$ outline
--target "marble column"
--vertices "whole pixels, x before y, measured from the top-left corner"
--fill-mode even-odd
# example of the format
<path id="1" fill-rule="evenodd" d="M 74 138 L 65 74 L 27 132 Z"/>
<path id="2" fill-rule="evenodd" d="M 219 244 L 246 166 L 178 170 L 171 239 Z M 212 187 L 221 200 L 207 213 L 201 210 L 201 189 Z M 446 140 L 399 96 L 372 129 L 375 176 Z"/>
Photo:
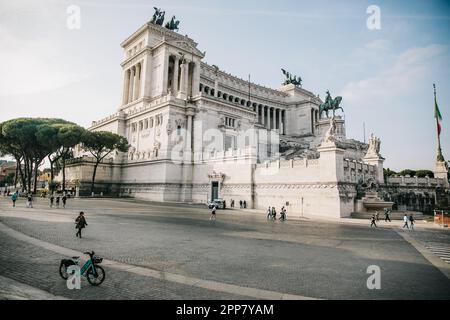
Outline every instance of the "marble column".
<path id="1" fill-rule="evenodd" d="M 129 87 L 130 75 L 130 71 L 128 68 L 124 73 L 124 78 L 123 95 L 123 100 L 122 102 L 124 105 L 128 103 L 128 96 L 129 92 L 128 91 Z"/>
<path id="2" fill-rule="evenodd" d="M 141 70 L 140 64 L 139 62 L 136 66 L 135 76 L 134 91 L 134 100 L 136 100 L 139 98 L 140 92 L 140 80 L 141 74 L 140 76 Z"/>
<path id="3" fill-rule="evenodd" d="M 135 72 L 135 68 L 134 66 L 130 68 L 130 79 L 129 83 L 128 98 L 128 103 L 132 102 L 133 100 L 133 96 L 134 82 Z"/>
<path id="4" fill-rule="evenodd" d="M 214 84 L 214 97 L 218 97 L 218 86 L 219 88 L 218 83 L 218 79 L 215 79 Z"/>
<path id="5" fill-rule="evenodd" d="M 194 66 L 193 75 L 193 80 L 192 95 L 193 97 L 199 95 L 200 76 L 200 71 L 201 65 L 200 67 L 200 62 L 196 62 Z M 218 90 L 218 86 L 215 90 L 215 95 L 217 98 Z"/>
<path id="6" fill-rule="evenodd" d="M 192 137 L 193 129 L 192 131 L 193 123 L 193 117 L 195 113 L 192 109 L 188 109 L 187 114 L 186 138 L 185 151 L 184 156 L 185 154 L 184 159 L 189 161 L 192 160 Z"/>
<path id="7" fill-rule="evenodd" d="M 163 72 L 163 77 L 162 81 L 163 81 L 162 93 L 163 95 L 167 93 L 168 91 L 168 86 L 169 68 L 169 55 L 166 51 L 165 57 L 164 55 Z"/>
<path id="8" fill-rule="evenodd" d="M 270 112 L 271 108 L 269 106 L 267 109 L 268 118 L 268 122 L 267 127 L 270 131 L 271 128 L 272 122 L 271 114 Z"/>
<path id="9" fill-rule="evenodd" d="M 178 92 L 178 86 L 179 68 L 179 57 L 175 57 L 174 68 L 174 70 L 172 82 L 172 94 L 176 96 Z"/>
<path id="10" fill-rule="evenodd" d="M 180 84 L 179 93 L 178 97 L 181 99 L 186 99 L 186 95 L 187 79 L 187 62 L 185 61 L 183 62 L 181 62 L 180 67 L 181 72 L 180 73 Z"/>

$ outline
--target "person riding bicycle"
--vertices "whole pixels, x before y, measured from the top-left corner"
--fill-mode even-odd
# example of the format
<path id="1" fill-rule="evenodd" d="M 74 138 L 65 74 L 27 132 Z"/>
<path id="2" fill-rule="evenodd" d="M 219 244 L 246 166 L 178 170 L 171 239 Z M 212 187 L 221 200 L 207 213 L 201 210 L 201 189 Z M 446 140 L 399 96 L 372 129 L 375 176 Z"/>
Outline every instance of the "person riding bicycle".
<path id="1" fill-rule="evenodd" d="M 79 215 L 76 219 L 75 221 L 76 225 L 76 229 L 78 229 L 77 233 L 76 234 L 77 238 L 79 236 L 81 239 L 81 230 L 86 226 L 88 225 L 84 216 L 84 212 L 82 210 Z"/>

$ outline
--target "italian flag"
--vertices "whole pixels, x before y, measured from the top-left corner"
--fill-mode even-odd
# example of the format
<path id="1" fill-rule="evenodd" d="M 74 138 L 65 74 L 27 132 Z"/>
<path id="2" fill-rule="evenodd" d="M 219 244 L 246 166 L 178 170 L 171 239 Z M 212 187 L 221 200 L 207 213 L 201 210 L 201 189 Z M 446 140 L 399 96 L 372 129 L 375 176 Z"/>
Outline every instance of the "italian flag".
<path id="1" fill-rule="evenodd" d="M 437 127 L 438 138 L 440 136 L 441 130 L 441 125 L 442 117 L 437 103 L 436 96 L 435 97 L 435 115 Z"/>

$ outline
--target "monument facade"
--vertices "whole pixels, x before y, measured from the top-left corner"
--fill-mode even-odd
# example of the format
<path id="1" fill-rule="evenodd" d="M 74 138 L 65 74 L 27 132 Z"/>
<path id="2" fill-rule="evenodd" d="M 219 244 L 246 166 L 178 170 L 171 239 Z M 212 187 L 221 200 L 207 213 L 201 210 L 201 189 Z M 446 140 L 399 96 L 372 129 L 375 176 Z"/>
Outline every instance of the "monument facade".
<path id="1" fill-rule="evenodd" d="M 302 79 L 282 70 L 287 79 L 279 89 L 272 89 L 238 78 L 202 61 L 205 55 L 198 49 L 195 40 L 174 31 L 179 27 L 175 17 L 164 28 L 159 13 L 121 43 L 124 52 L 122 101 L 114 114 L 93 123 L 89 130 L 114 132 L 127 138 L 131 146 L 128 153 L 116 153 L 100 165 L 97 174 L 97 190 L 149 200 L 202 203 L 218 198 L 224 199 L 227 203 L 245 201 L 248 208 L 286 207 L 290 215 L 313 215 L 333 217 L 347 217 L 355 210 L 358 183 L 370 179 L 383 184 L 383 158 L 380 154 L 380 140 L 373 136 L 369 145 L 346 137 L 345 121 L 342 116 L 341 97 L 332 98 L 328 91 L 324 102 L 317 95 L 301 86 Z M 93 166 L 92 159 L 78 146 L 75 151 L 75 158 L 68 165 L 66 175 L 69 183 L 77 186 L 82 194 L 88 193 Z"/>

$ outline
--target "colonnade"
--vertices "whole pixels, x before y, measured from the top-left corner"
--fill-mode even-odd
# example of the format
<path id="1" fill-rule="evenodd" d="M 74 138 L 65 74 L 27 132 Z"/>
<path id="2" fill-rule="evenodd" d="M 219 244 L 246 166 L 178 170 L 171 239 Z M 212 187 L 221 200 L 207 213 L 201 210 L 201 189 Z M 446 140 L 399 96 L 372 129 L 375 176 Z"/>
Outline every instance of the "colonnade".
<path id="1" fill-rule="evenodd" d="M 124 80 L 123 97 L 123 104 L 127 104 L 138 99 L 141 93 L 141 86 L 142 64 L 143 63 L 139 62 L 125 70 Z"/>

